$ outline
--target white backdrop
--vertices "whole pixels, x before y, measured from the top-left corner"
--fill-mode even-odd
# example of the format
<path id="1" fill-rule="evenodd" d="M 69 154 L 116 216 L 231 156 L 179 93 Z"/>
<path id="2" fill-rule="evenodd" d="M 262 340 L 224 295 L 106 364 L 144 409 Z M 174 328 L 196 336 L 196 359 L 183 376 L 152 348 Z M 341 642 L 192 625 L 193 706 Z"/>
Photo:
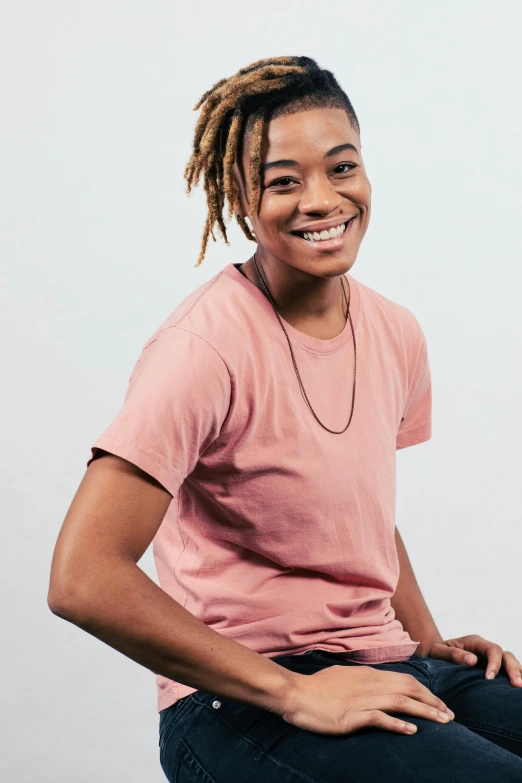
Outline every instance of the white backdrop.
<path id="1" fill-rule="evenodd" d="M 0 205 L 2 268 L 2 353 L 4 590 L 1 776 L 4 780 L 58 783 L 159 783 L 165 779 L 158 760 L 155 675 L 49 611 L 47 593 L 51 558 L 59 528 L 84 472 L 90 446 L 121 407 L 130 372 L 145 341 L 184 297 L 228 263 L 246 261 L 254 247 L 232 226 L 230 247 L 211 243 L 205 262 L 194 270 L 206 212 L 202 192 L 187 199 L 182 174 L 190 151 L 197 98 L 217 80 L 260 58 L 288 54 L 309 55 L 334 72 L 352 101 L 361 123 L 362 152 L 373 189 L 372 219 L 352 273 L 359 280 L 412 310 L 426 333 L 433 379 L 433 439 L 398 453 L 397 525 L 405 540 L 420 586 L 444 638 L 478 632 L 522 657 L 520 613 L 522 388 L 520 188 L 522 181 L 520 3 L 513 2 L 338 2 L 189 2 L 94 0 L 86 2 L 3 0 L 0 5 Z M 150 547 L 139 565 L 156 580 Z"/>

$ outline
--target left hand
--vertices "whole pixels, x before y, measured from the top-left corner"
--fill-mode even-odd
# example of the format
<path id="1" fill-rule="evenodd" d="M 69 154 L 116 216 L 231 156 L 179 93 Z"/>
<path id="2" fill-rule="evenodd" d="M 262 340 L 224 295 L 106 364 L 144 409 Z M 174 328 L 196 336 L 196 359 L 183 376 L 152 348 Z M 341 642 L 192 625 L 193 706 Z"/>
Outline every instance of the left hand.
<path id="1" fill-rule="evenodd" d="M 485 676 L 488 680 L 494 678 L 503 665 L 512 684 L 518 687 L 522 687 L 522 665 L 512 652 L 504 651 L 499 645 L 489 641 L 476 634 L 472 634 L 464 636 L 432 643 L 425 656 L 447 660 L 458 664 L 475 665 L 479 659 L 485 659 L 487 663 Z"/>

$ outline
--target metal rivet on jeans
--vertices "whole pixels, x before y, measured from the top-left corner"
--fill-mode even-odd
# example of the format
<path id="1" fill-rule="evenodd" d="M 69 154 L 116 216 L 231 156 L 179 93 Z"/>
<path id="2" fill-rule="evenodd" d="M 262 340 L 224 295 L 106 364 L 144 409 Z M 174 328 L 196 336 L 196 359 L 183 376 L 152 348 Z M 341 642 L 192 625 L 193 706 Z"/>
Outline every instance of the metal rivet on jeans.
<path id="1" fill-rule="evenodd" d="M 212 707 L 215 709 L 219 709 L 221 706 L 221 702 L 218 700 L 214 700 L 212 703 Z"/>

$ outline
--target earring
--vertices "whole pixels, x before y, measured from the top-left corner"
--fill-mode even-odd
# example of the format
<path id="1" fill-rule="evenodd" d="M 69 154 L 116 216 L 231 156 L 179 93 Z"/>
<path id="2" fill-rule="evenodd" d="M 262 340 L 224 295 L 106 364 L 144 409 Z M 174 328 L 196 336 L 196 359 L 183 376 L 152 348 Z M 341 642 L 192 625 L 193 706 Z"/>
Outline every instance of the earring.
<path id="1" fill-rule="evenodd" d="M 247 216 L 245 216 L 244 220 L 246 223 L 252 235 L 255 237 L 255 233 L 254 233 L 252 224 L 250 218 Z M 240 218 L 240 214 L 235 212 L 235 216 L 238 220 Z"/>

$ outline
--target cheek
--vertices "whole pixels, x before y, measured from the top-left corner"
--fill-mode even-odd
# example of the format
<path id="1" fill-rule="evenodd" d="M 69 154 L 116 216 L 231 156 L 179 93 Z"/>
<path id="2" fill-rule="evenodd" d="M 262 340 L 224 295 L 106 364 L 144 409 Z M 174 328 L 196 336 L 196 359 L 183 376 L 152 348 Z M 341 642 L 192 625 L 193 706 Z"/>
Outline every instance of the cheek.
<path id="1" fill-rule="evenodd" d="M 287 202 L 283 203 L 283 199 L 276 199 L 264 198 L 258 215 L 259 227 L 260 233 L 267 235 L 281 234 L 286 232 L 286 227 L 295 210 L 295 205 L 293 200 L 291 204 Z"/>
<path id="2" fill-rule="evenodd" d="M 369 206 L 371 195 L 371 185 L 367 178 L 363 177 L 354 182 L 352 181 L 346 190 L 347 196 L 361 204 Z"/>
<path id="3" fill-rule="evenodd" d="M 364 200 L 369 203 L 371 199 L 372 188 L 369 179 L 365 176 L 362 181 L 361 185 L 364 196 Z"/>

